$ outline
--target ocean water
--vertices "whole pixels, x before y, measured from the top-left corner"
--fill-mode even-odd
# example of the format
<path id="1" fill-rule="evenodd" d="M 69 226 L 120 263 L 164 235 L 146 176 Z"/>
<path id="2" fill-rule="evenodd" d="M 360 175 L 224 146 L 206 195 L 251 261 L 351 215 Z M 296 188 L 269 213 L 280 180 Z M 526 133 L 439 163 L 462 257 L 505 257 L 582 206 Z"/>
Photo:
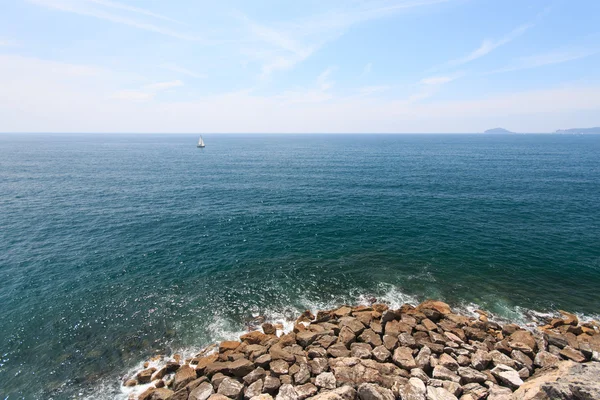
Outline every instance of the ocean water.
<path id="1" fill-rule="evenodd" d="M 364 301 L 371 297 L 397 305 L 434 297 L 458 306 L 482 307 L 509 319 L 522 320 L 530 310 L 549 313 L 561 308 L 592 317 L 600 314 L 600 136 L 504 135 L 204 135 L 206 149 L 197 149 L 194 135 L 0 135 L 0 399 L 126 398 L 118 379 L 151 355 L 198 349 L 214 340 L 236 336 L 255 315 L 281 320 L 304 310 Z"/>

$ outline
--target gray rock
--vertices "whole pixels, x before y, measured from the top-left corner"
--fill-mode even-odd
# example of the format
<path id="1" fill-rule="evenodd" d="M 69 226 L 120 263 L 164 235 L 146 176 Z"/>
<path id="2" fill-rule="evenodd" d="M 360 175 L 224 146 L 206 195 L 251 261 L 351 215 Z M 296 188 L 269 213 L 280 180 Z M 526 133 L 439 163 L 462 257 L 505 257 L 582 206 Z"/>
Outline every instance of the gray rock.
<path id="1" fill-rule="evenodd" d="M 514 393 L 515 399 L 534 399 L 538 400 L 563 399 L 579 399 L 583 400 L 600 399 L 600 381 L 598 378 L 600 375 L 600 363 L 596 362 L 590 362 L 582 364 L 571 361 L 561 361 L 553 367 L 544 370 L 539 374 L 528 380 Z"/>
<path id="2" fill-rule="evenodd" d="M 265 354 L 259 357 L 254 360 L 256 366 L 264 368 L 267 367 L 272 360 L 272 356 L 269 354 Z"/>
<path id="3" fill-rule="evenodd" d="M 433 370 L 432 376 L 437 379 L 453 381 L 453 382 L 460 383 L 461 377 L 457 375 L 457 374 L 445 367 L 440 365 L 437 365 Z"/>
<path id="4" fill-rule="evenodd" d="M 318 390 L 316 386 L 311 383 L 307 383 L 299 386 L 294 387 L 298 396 L 298 400 L 303 400 L 307 398 L 311 397 L 317 394 Z"/>
<path id="5" fill-rule="evenodd" d="M 426 392 L 426 388 L 425 384 L 421 379 L 413 377 L 409 379 L 408 383 L 401 388 L 399 392 L 400 392 L 400 396 L 402 400 L 425 400 Z"/>
<path id="6" fill-rule="evenodd" d="M 477 383 L 470 383 L 463 386 L 463 395 L 470 395 L 473 400 L 479 400 L 484 399 L 487 397 L 488 393 L 488 389 Z"/>
<path id="7" fill-rule="evenodd" d="M 429 371 L 431 366 L 430 365 L 430 358 L 432 354 L 432 353 L 429 347 L 425 346 L 423 346 L 420 350 L 415 359 L 416 364 L 417 366 L 425 371 Z"/>
<path id="8" fill-rule="evenodd" d="M 533 362 L 531 358 L 521 351 L 519 350 L 513 350 L 511 353 L 511 358 L 515 360 L 519 364 L 525 367 L 529 370 L 531 371 L 533 368 Z"/>
<path id="9" fill-rule="evenodd" d="M 447 390 L 443 388 L 429 386 L 428 388 L 427 386 L 427 400 L 458 400 L 456 396 L 455 396 Z"/>
<path id="10" fill-rule="evenodd" d="M 299 396 L 294 387 L 290 384 L 283 384 L 279 389 L 279 391 L 275 399 L 276 400 L 299 400 Z"/>
<path id="11" fill-rule="evenodd" d="M 461 394 L 463 389 L 461 385 L 455 382 L 449 381 L 443 381 L 442 386 L 445 389 L 452 394 L 457 397 Z"/>
<path id="12" fill-rule="evenodd" d="M 303 363 L 300 366 L 300 367 L 298 372 L 294 374 L 294 382 L 299 385 L 301 385 L 307 383 L 310 379 L 310 371 L 307 364 Z"/>
<path id="13" fill-rule="evenodd" d="M 398 340 L 399 346 L 409 347 L 414 348 L 417 346 L 416 342 L 413 336 L 409 333 L 404 332 L 398 335 Z"/>
<path id="14" fill-rule="evenodd" d="M 475 369 L 480 371 L 485 369 L 491 361 L 491 357 L 488 352 L 478 349 L 471 357 L 471 364 Z"/>
<path id="15" fill-rule="evenodd" d="M 486 374 L 483 373 L 472 368 L 466 367 L 461 367 L 458 369 L 458 373 L 461 377 L 463 383 L 483 383 L 488 379 Z"/>
<path id="16" fill-rule="evenodd" d="M 266 375 L 266 371 L 263 368 L 259 367 L 243 377 L 244 382 L 249 385 L 255 382 L 260 379 L 264 379 Z"/>
<path id="17" fill-rule="evenodd" d="M 263 387 L 263 391 L 273 394 L 276 393 L 281 385 L 281 381 L 277 378 L 273 376 L 266 376 L 264 380 Z"/>
<path id="18" fill-rule="evenodd" d="M 350 347 L 351 349 L 351 356 L 354 357 L 365 359 L 371 358 L 372 352 L 372 348 L 370 347 L 372 346 L 367 343 L 352 343 Z"/>
<path id="19" fill-rule="evenodd" d="M 289 365 L 286 361 L 282 359 L 277 359 L 279 360 L 275 360 L 270 363 L 270 371 L 275 374 L 278 375 L 283 375 L 288 373 L 289 369 Z"/>
<path id="20" fill-rule="evenodd" d="M 372 383 L 362 383 L 358 388 L 357 393 L 360 400 L 395 400 L 395 397 L 393 393 L 390 389 L 384 388 Z"/>
<path id="21" fill-rule="evenodd" d="M 500 365 L 505 365 L 515 369 L 516 365 L 515 361 L 506 355 L 497 350 L 494 350 L 489 353 L 493 363 L 495 366 Z"/>
<path id="22" fill-rule="evenodd" d="M 211 383 L 206 381 L 201 383 L 201 384 L 191 391 L 189 395 L 188 400 L 206 400 L 214 393 L 214 389 Z"/>
<path id="23" fill-rule="evenodd" d="M 263 381 L 264 380 L 261 379 L 257 380 L 251 384 L 246 388 L 244 393 L 244 397 L 246 400 L 250 400 L 252 398 L 261 394 L 263 389 Z"/>
<path id="24" fill-rule="evenodd" d="M 309 361 L 308 364 L 312 374 L 317 375 L 328 370 L 329 368 L 328 358 L 321 358 L 319 357 Z"/>
<path id="25" fill-rule="evenodd" d="M 378 346 L 372 351 L 372 355 L 374 359 L 380 362 L 386 362 L 391 358 L 391 354 L 389 350 L 383 345 L 382 346 Z"/>
<path id="26" fill-rule="evenodd" d="M 519 375 L 517 371 L 510 367 L 502 364 L 499 364 L 491 370 L 492 375 L 499 381 L 512 388 L 515 389 L 522 385 L 523 381 Z"/>
<path id="27" fill-rule="evenodd" d="M 316 376 L 315 382 L 316 386 L 325 389 L 335 389 L 336 387 L 336 379 L 333 373 L 329 372 L 324 372 Z"/>
<path id="28" fill-rule="evenodd" d="M 269 394 L 261 394 L 259 395 L 254 397 L 249 400 L 273 400 L 273 397 Z"/>
<path id="29" fill-rule="evenodd" d="M 426 383 L 429 381 L 429 377 L 427 375 L 422 369 L 418 368 L 415 368 L 410 371 L 411 378 L 412 377 L 417 378 L 421 380 L 425 383 Z"/>
<path id="30" fill-rule="evenodd" d="M 489 390 L 489 394 L 487 398 L 487 400 L 513 400 L 513 394 L 511 390 L 511 389 L 497 385 L 492 384 Z"/>
<path id="31" fill-rule="evenodd" d="M 552 366 L 556 364 L 560 361 L 559 357 L 546 351 L 541 351 L 536 354 L 534 361 L 534 364 L 539 367 L 543 368 Z"/>
<path id="32" fill-rule="evenodd" d="M 237 399 L 241 397 L 244 386 L 243 384 L 232 378 L 226 377 L 220 384 L 217 393 L 228 397 L 233 399 Z"/>

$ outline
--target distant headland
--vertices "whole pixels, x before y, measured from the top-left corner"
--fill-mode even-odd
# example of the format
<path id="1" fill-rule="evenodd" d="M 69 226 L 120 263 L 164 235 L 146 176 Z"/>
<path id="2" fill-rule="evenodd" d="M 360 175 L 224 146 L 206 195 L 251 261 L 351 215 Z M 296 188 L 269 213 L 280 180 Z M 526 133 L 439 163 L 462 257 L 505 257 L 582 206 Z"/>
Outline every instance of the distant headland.
<path id="1" fill-rule="evenodd" d="M 600 134 L 600 127 L 593 127 L 591 128 L 582 128 L 560 129 L 555 131 L 556 134 Z"/>
<path id="2" fill-rule="evenodd" d="M 484 130 L 484 134 L 514 134 L 515 132 L 510 131 L 503 128 L 492 128 L 494 129 L 489 129 L 485 131 Z"/>

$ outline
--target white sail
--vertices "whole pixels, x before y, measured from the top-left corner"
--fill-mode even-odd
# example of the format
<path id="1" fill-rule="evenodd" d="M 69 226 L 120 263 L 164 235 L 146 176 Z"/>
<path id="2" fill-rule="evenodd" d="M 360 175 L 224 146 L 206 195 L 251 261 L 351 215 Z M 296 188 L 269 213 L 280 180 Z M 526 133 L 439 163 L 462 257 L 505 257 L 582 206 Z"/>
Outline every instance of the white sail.
<path id="1" fill-rule="evenodd" d="M 202 136 L 200 136 L 197 147 L 205 147 L 205 146 Z"/>

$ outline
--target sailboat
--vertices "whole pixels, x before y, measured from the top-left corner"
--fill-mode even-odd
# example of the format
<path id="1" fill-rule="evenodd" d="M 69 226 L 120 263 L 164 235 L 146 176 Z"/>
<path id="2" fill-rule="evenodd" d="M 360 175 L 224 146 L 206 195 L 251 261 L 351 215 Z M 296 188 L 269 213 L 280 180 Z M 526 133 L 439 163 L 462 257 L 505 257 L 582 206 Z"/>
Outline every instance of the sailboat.
<path id="1" fill-rule="evenodd" d="M 199 148 L 204 148 L 205 146 L 202 136 L 200 136 L 197 146 Z"/>

